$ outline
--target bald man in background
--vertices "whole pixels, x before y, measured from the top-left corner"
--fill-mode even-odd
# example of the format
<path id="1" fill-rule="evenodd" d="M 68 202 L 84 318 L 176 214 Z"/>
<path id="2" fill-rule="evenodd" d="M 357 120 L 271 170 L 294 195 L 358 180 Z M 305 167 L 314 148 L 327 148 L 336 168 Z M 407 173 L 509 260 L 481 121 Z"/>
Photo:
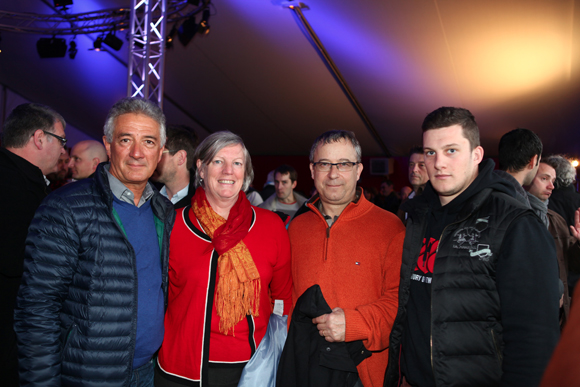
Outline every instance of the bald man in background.
<path id="1" fill-rule="evenodd" d="M 72 178 L 75 180 L 79 180 L 90 177 L 95 171 L 99 163 L 108 161 L 106 150 L 102 143 L 94 140 L 86 140 L 78 143 L 72 148 L 71 153 L 69 167 L 72 173 Z"/>

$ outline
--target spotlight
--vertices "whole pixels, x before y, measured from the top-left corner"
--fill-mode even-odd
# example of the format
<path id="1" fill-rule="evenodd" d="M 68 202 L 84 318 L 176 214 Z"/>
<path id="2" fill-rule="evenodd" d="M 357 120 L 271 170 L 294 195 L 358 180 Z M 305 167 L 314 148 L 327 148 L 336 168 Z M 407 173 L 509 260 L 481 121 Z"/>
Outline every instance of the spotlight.
<path id="1" fill-rule="evenodd" d="M 93 47 L 95 51 L 101 51 L 102 49 L 103 38 L 100 35 L 93 43 Z"/>
<path id="2" fill-rule="evenodd" d="M 65 7 L 73 4 L 73 1 L 71 0 L 54 0 L 54 6 L 58 8 L 59 7 Z"/>
<path id="3" fill-rule="evenodd" d="M 40 38 L 37 43 L 37 52 L 41 58 L 47 58 L 64 57 L 67 51 L 67 45 L 65 39 L 53 37 L 51 38 Z"/>
<path id="4" fill-rule="evenodd" d="M 115 50 L 118 51 L 120 50 L 124 42 L 113 33 L 112 32 L 105 36 L 103 43 L 104 43 Z"/>
<path id="5" fill-rule="evenodd" d="M 209 8 L 207 8 L 203 11 L 202 20 L 199 26 L 199 33 L 203 35 L 203 36 L 207 35 L 210 31 L 209 20 L 210 16 L 210 12 Z"/>
<path id="6" fill-rule="evenodd" d="M 169 49 L 173 47 L 173 42 L 174 38 L 177 33 L 177 26 L 175 23 L 172 28 L 166 38 L 166 49 Z"/>
<path id="7" fill-rule="evenodd" d="M 183 46 L 187 46 L 187 45 L 198 31 L 199 26 L 197 25 L 195 20 L 195 16 L 192 16 L 186 20 L 178 29 L 178 36 L 179 40 Z"/>
<path id="8" fill-rule="evenodd" d="M 69 44 L 69 51 L 68 49 L 70 59 L 75 59 L 77 52 L 78 52 L 76 42 L 73 40 L 71 40 Z"/>

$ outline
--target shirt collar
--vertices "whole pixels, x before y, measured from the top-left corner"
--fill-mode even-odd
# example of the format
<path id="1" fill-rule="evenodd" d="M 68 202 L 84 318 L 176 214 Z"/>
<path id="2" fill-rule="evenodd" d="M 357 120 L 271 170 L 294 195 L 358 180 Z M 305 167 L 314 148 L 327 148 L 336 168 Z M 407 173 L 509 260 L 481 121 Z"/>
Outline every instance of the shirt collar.
<path id="1" fill-rule="evenodd" d="M 181 190 L 174 194 L 170 200 L 168 197 L 167 191 L 165 186 L 164 185 L 160 191 L 160 194 L 169 199 L 172 203 L 173 204 L 175 204 L 185 197 L 186 197 L 189 191 L 189 188 L 190 184 L 189 184 Z"/>
<path id="2" fill-rule="evenodd" d="M 332 217 L 328 215 L 326 215 L 323 211 L 322 201 L 319 198 L 317 205 L 317 207 L 320 212 L 323 216 L 327 223 L 330 228 L 337 219 L 338 219 L 339 215 Z M 355 193 L 355 198 L 351 201 L 355 203 L 357 203 L 358 202 L 360 198 L 362 193 L 362 189 L 359 187 L 357 187 Z"/>
<path id="3" fill-rule="evenodd" d="M 107 173 L 110 188 L 113 194 L 116 198 L 120 200 L 134 205 L 134 193 L 124 185 L 121 181 L 111 174 L 109 170 L 110 164 L 104 166 Z M 141 207 L 145 203 L 153 196 L 154 190 L 148 181 L 144 190 L 137 207 Z"/>

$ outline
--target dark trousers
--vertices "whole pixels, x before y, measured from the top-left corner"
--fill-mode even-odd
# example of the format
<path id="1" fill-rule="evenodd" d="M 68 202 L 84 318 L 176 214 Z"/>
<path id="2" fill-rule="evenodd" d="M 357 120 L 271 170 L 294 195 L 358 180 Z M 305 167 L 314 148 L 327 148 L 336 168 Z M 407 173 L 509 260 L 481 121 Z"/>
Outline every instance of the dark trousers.
<path id="1" fill-rule="evenodd" d="M 208 372 L 208 387 L 237 387 L 244 367 L 213 367 L 210 365 Z M 169 378 L 157 366 L 155 369 L 155 387 L 177 387 L 190 386 L 191 383 L 184 379 L 180 380 L 177 378 Z"/>
<path id="2" fill-rule="evenodd" d="M 0 375 L 2 375 L 2 386 L 11 387 L 18 387 L 19 383 L 18 376 L 17 348 L 16 337 L 13 327 L 14 323 L 14 311 L 16 303 L 16 298 L 20 283 L 22 277 L 10 277 L 0 274 L 0 355 Z"/>

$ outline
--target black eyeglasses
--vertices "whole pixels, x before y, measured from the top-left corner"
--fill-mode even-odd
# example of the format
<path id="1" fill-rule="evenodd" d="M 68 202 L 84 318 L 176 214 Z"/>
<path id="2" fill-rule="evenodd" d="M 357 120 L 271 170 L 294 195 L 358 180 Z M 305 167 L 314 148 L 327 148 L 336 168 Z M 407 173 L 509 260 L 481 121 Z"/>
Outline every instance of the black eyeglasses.
<path id="1" fill-rule="evenodd" d="M 337 170 L 341 172 L 348 172 L 352 170 L 359 162 L 341 162 L 337 163 L 323 162 L 316 162 L 312 163 L 317 171 L 322 172 L 328 172 L 331 170 L 332 166 L 336 166 Z"/>
<path id="2" fill-rule="evenodd" d="M 167 150 L 167 149 L 163 151 L 162 154 L 169 153 L 175 153 L 179 150 Z"/>
<path id="3" fill-rule="evenodd" d="M 54 137 L 60 141 L 62 147 L 65 147 L 67 143 L 67 139 L 64 138 L 53 133 L 44 130 L 42 131 L 46 134 Z"/>

